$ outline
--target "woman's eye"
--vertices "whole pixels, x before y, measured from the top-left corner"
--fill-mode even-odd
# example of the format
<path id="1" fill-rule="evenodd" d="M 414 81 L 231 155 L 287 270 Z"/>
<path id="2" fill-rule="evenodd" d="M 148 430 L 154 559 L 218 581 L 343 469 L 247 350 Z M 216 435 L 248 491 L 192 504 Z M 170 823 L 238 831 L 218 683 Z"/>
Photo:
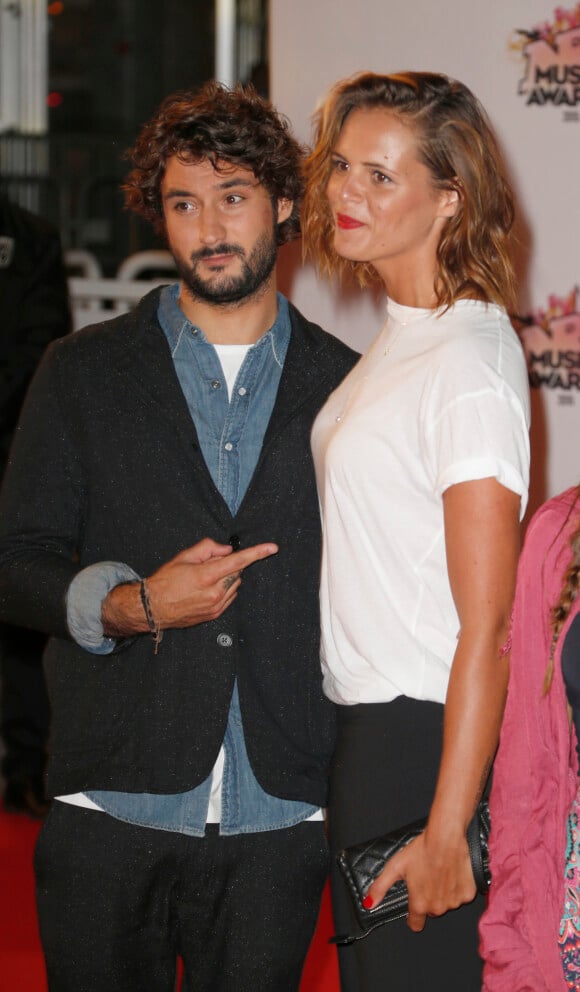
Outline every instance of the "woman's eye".
<path id="1" fill-rule="evenodd" d="M 375 169 L 372 174 L 373 180 L 378 184 L 384 184 L 390 182 L 390 178 L 383 173 Z"/>
<path id="2" fill-rule="evenodd" d="M 334 171 L 341 172 L 346 172 L 348 169 L 348 164 L 344 160 L 336 158 L 338 159 L 332 159 L 332 167 Z"/>

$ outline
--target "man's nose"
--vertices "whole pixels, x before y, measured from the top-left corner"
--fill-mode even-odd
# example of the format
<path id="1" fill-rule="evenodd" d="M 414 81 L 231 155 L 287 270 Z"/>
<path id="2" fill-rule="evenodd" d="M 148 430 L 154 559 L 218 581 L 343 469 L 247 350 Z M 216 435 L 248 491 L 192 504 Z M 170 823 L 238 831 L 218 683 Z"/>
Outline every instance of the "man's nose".
<path id="1" fill-rule="evenodd" d="M 202 212 L 200 219 L 199 230 L 200 239 L 204 245 L 212 245 L 224 239 L 225 231 L 225 226 L 223 220 L 218 212 L 214 210 L 205 208 Z"/>

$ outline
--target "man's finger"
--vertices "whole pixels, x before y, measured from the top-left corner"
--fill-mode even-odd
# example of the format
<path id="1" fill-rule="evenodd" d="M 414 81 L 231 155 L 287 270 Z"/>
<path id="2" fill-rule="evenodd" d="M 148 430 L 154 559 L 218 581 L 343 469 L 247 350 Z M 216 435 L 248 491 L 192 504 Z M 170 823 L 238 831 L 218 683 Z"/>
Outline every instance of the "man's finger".
<path id="1" fill-rule="evenodd" d="M 219 544 L 210 538 L 205 538 L 194 545 L 179 552 L 173 560 L 185 563 L 197 564 L 201 564 L 216 558 L 220 558 L 229 557 L 232 553 L 232 547 L 228 544 Z"/>
<path id="2" fill-rule="evenodd" d="M 225 576 L 222 580 L 222 585 L 226 591 L 237 582 L 240 578 L 239 571 L 230 575 Z"/>
<path id="3" fill-rule="evenodd" d="M 239 574 L 242 570 L 255 562 L 277 553 L 278 549 L 277 545 L 270 543 L 266 543 L 257 545 L 235 552 L 223 559 L 217 559 L 212 563 L 215 570 L 215 574 L 216 580 L 223 579 L 226 575 L 230 575 L 235 573 Z"/>

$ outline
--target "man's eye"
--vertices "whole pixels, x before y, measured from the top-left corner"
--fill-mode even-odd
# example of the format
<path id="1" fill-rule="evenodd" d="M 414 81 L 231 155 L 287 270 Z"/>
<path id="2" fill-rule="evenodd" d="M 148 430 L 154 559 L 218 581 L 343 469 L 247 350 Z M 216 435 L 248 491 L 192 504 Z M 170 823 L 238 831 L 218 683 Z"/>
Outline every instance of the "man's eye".
<path id="1" fill-rule="evenodd" d="M 226 203 L 233 205 L 237 204 L 243 201 L 243 196 L 236 194 L 229 194 L 226 198 Z"/>

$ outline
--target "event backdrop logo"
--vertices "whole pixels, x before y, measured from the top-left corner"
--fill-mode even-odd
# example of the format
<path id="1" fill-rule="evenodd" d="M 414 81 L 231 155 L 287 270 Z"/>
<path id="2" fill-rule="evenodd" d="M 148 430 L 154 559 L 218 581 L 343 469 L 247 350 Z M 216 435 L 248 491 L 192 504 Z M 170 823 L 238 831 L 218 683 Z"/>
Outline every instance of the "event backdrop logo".
<path id="1" fill-rule="evenodd" d="M 580 120 L 580 115 L 576 109 L 571 111 L 567 108 L 576 108 L 580 103 L 580 2 L 573 9 L 567 10 L 560 7 L 555 9 L 553 21 L 544 23 L 527 30 L 519 29 L 511 47 L 523 54 L 526 64 L 524 76 L 520 81 L 518 91 L 528 106 L 555 106 L 564 109 L 565 120 Z"/>
<path id="2" fill-rule="evenodd" d="M 574 394 L 580 390 L 580 314 L 578 310 L 580 291 L 577 286 L 567 297 L 561 298 L 551 295 L 546 310 L 541 309 L 520 320 L 520 334 L 527 357 L 530 383 L 532 388 L 549 388 L 563 391 L 559 402 L 574 403 Z"/>

